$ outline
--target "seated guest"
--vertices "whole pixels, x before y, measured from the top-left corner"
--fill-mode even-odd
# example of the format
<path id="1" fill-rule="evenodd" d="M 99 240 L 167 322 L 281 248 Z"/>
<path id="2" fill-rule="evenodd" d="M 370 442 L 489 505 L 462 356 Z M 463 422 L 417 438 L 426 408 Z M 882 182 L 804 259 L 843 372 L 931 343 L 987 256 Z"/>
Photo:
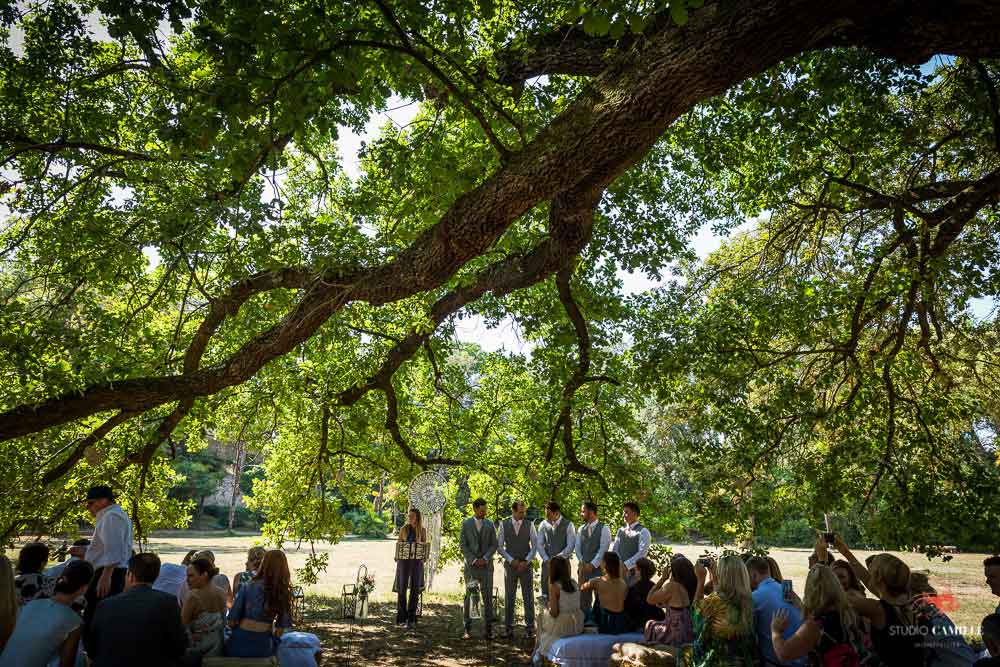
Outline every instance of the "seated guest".
<path id="1" fill-rule="evenodd" d="M 43 542 L 32 542 L 25 545 L 20 551 L 17 566 L 17 575 L 15 579 L 15 586 L 21 607 L 34 599 L 50 597 L 53 591 L 54 578 L 48 576 L 43 573 L 49 557 L 49 547 Z"/>
<path id="2" fill-rule="evenodd" d="M 283 634 L 277 650 L 278 664 L 282 667 L 319 667 L 322 662 L 322 651 L 319 639 L 315 634 L 309 633 L 292 631 Z"/>
<path id="3" fill-rule="evenodd" d="M 867 568 L 858 561 L 839 535 L 834 535 L 834 544 L 864 585 L 876 595 L 878 599 L 848 597 L 854 610 L 870 621 L 872 646 L 886 667 L 904 667 L 923 664 L 925 659 L 920 632 L 911 604 L 909 567 L 897 557 L 886 553 L 879 554 L 869 558 Z"/>
<path id="4" fill-rule="evenodd" d="M 187 647 L 187 639 L 175 597 L 163 592 L 153 590 L 152 585 L 159 573 L 160 561 L 157 555 L 152 553 L 140 553 L 129 558 L 124 592 L 101 601 L 97 607 L 91 626 L 84 636 L 84 645 L 92 667 L 174 667 L 183 656 Z"/>
<path id="5" fill-rule="evenodd" d="M 647 598 L 654 585 L 652 579 L 655 574 L 655 566 L 648 558 L 641 558 L 636 561 L 636 568 L 640 578 L 628 588 L 624 608 L 627 619 L 627 632 L 640 631 L 645 628 L 647 621 L 662 621 L 665 616 L 663 611 L 660 607 L 648 603 Z"/>
<path id="6" fill-rule="evenodd" d="M 580 588 L 571 576 L 569 560 L 560 556 L 555 556 L 549 560 L 548 596 L 546 606 L 540 618 L 537 645 L 537 655 L 544 654 L 555 640 L 563 637 L 577 635 L 583 632 L 584 615 L 580 607 Z"/>
<path id="7" fill-rule="evenodd" d="M 225 591 L 212 584 L 211 580 L 218 572 L 213 563 L 206 558 L 197 558 L 188 566 L 186 580 L 190 589 L 181 612 L 181 620 L 188 633 L 190 647 L 187 653 L 189 662 L 198 662 L 206 656 L 222 656 L 224 621 L 227 602 Z"/>
<path id="8" fill-rule="evenodd" d="M 989 586 L 991 593 L 995 596 L 1000 597 L 1000 556 L 993 556 L 984 560 L 984 571 L 987 585 Z M 1000 614 L 1000 604 L 998 604 L 995 613 Z"/>
<path id="9" fill-rule="evenodd" d="M 227 600 L 233 595 L 228 577 L 216 571 L 216 573 L 212 578 L 211 583 L 225 593 Z M 186 555 L 184 564 L 186 569 L 194 560 L 201 559 L 207 559 L 214 568 L 215 562 L 215 556 L 213 552 L 209 550 L 202 550 L 193 553 L 193 556 L 189 551 L 190 560 Z M 187 583 L 185 570 L 185 579 L 181 584 L 178 590 L 177 597 L 182 608 L 190 592 L 190 589 Z"/>
<path id="10" fill-rule="evenodd" d="M 62 572 L 65 567 L 71 562 L 78 560 L 83 560 L 86 553 L 86 549 L 91 543 L 89 539 L 83 538 L 75 541 L 68 551 L 69 558 L 46 569 L 44 574 L 55 580 Z"/>
<path id="11" fill-rule="evenodd" d="M 647 602 L 665 610 L 665 618 L 661 621 L 651 621 L 646 624 L 644 630 L 644 640 L 648 643 L 679 645 L 691 643 L 694 639 L 691 607 L 697 588 L 697 580 L 692 562 L 682 554 L 675 554 L 659 579 L 647 596 Z"/>
<path id="12" fill-rule="evenodd" d="M 168 593 L 178 599 L 178 604 L 181 605 L 179 597 L 181 586 L 186 582 L 189 560 L 188 564 L 161 563 L 160 572 L 152 587 L 154 590 Z"/>
<path id="13" fill-rule="evenodd" d="M 0 651 L 2 651 L 14 629 L 19 608 L 17 592 L 15 586 L 15 576 L 12 562 L 4 555 L 0 553 Z"/>
<path id="14" fill-rule="evenodd" d="M 625 632 L 627 621 L 624 610 L 625 598 L 629 589 L 622 577 L 620 557 L 614 551 L 609 551 L 604 554 L 602 561 L 602 569 L 603 575 L 599 578 L 589 580 L 581 586 L 581 591 L 594 591 L 597 595 L 600 604 L 596 608 L 596 619 L 600 634 L 621 634 Z"/>
<path id="15" fill-rule="evenodd" d="M 975 663 L 975 667 L 1000 667 L 1000 614 L 995 613 L 985 617 L 982 622 L 981 627 L 981 632 L 982 638 L 990 657 L 986 657 L 979 660 Z"/>
<path id="16" fill-rule="evenodd" d="M 63 667 L 73 667 L 76 661 L 82 623 L 82 617 L 71 608 L 75 599 L 84 594 L 93 576 L 93 567 L 87 561 L 77 560 L 68 564 L 54 583 L 52 596 L 48 598 L 38 598 L 25 605 L 20 613 L 15 627 L 0 656 L 0 667 L 48 667 L 51 663 Z"/>
<path id="17" fill-rule="evenodd" d="M 813 664 L 831 664 L 836 662 L 836 658 L 847 656 L 857 659 L 852 664 L 860 664 L 864 651 L 857 618 L 840 583 L 830 567 L 820 563 L 812 567 L 807 577 L 803 603 L 803 620 L 795 632 L 789 635 L 791 613 L 785 608 L 778 608 L 772 616 L 770 641 L 777 659 L 788 665 L 813 655 Z"/>
<path id="18" fill-rule="evenodd" d="M 245 570 L 233 576 L 232 580 L 230 600 L 230 606 L 241 588 L 252 580 L 260 566 L 266 550 L 261 546 L 254 546 L 249 549 L 245 566 Z"/>
<path id="19" fill-rule="evenodd" d="M 966 666 L 975 662 L 976 655 L 952 621 L 936 604 L 938 592 L 930 583 L 926 573 L 911 572 L 910 583 L 912 602 L 918 624 L 929 629 L 930 637 L 924 643 L 926 662 L 926 667 L 953 667 Z"/>
<path id="20" fill-rule="evenodd" d="M 800 658 L 789 662 L 782 661 L 777 658 L 771 641 L 772 631 L 772 618 L 777 611 L 784 612 L 786 619 L 784 631 L 785 640 L 790 638 L 798 629 L 802 621 L 801 612 L 787 601 L 780 581 L 776 581 L 771 577 L 772 569 L 769 559 L 755 555 L 746 562 L 752 592 L 753 622 L 758 648 L 767 664 L 805 666 L 805 660 Z"/>
<path id="21" fill-rule="evenodd" d="M 250 583 L 243 586 L 235 599 L 228 617 L 228 623 L 233 632 L 225 644 L 225 655 L 235 657 L 268 657 L 274 655 L 276 641 L 287 628 L 291 627 L 291 601 L 292 595 L 288 564 L 284 553 L 278 550 L 266 551 L 259 570 Z"/>
<path id="22" fill-rule="evenodd" d="M 769 556 L 764 557 L 768 564 L 770 577 L 779 583 L 783 581 L 783 576 L 779 565 L 773 557 Z"/>
<path id="23" fill-rule="evenodd" d="M 756 664 L 754 640 L 752 601 L 749 576 L 745 565 L 739 555 L 731 554 L 722 557 L 717 563 L 712 561 L 707 569 L 700 561 L 694 568 L 698 583 L 695 596 L 696 613 L 694 618 L 695 632 L 694 653 L 699 665 L 703 667 L 739 667 Z M 705 597 L 706 574 L 711 574 L 712 594 Z"/>
<path id="24" fill-rule="evenodd" d="M 830 566 L 841 585 L 847 595 L 849 600 L 853 597 L 858 597 L 863 598 L 867 597 L 865 588 L 860 582 L 847 560 L 837 559 Z"/>

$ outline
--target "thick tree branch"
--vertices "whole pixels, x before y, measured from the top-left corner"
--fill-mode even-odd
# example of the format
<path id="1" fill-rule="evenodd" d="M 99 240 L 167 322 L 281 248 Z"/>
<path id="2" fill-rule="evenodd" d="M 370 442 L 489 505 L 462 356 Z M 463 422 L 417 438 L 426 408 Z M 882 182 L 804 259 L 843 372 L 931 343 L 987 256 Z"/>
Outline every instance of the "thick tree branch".
<path id="1" fill-rule="evenodd" d="M 440 220 L 391 261 L 340 281 L 313 284 L 283 322 L 249 341 L 221 365 L 178 376 L 138 377 L 95 386 L 33 405 L 20 405 L 0 415 L 0 439 L 9 439 L 105 411 L 144 410 L 189 396 L 207 396 L 247 380 L 266 364 L 307 340 L 331 315 L 353 300 L 380 306 L 440 287 L 470 260 L 483 254 L 523 213 L 565 191 L 600 190 L 645 156 L 667 126 L 697 103 L 800 52 L 834 46 L 859 46 L 915 62 L 941 52 L 984 57 L 1000 54 L 1000 0 L 958 0 L 943 13 L 935 0 L 868 2 L 844 0 L 817 3 L 812 0 L 743 1 L 724 16 L 716 3 L 694 12 L 685 28 L 666 27 L 645 37 L 643 49 L 624 52 L 565 111 L 477 187 L 458 198 Z"/>

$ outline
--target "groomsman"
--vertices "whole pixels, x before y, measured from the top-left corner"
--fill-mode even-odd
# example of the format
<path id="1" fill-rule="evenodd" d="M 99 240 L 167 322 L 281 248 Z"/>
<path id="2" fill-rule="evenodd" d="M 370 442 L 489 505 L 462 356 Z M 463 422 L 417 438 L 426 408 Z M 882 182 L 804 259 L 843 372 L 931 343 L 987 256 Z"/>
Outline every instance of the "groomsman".
<path id="1" fill-rule="evenodd" d="M 547 600 L 548 586 L 548 570 L 549 560 L 557 555 L 570 560 L 574 551 L 576 539 L 573 523 L 561 515 L 560 503 L 553 501 L 548 501 L 545 506 L 546 519 L 541 522 L 538 531 L 538 552 L 542 559 L 541 574 L 541 597 Z"/>
<path id="2" fill-rule="evenodd" d="M 479 581 L 485 624 L 485 637 L 492 640 L 493 608 L 493 567 L 492 558 L 498 547 L 496 530 L 492 522 L 485 517 L 487 506 L 485 499 L 479 498 L 473 502 L 474 515 L 464 520 L 460 532 L 460 546 L 465 562 L 464 573 L 466 585 L 474 581 Z M 466 591 L 463 608 L 464 639 L 471 639 L 470 597 Z"/>
<path id="3" fill-rule="evenodd" d="M 630 585 L 636 581 L 637 575 L 635 567 L 636 561 L 647 556 L 648 550 L 651 543 L 651 533 L 639 522 L 640 510 L 639 505 L 631 501 L 623 504 L 623 518 L 625 525 L 619 529 L 610 550 L 618 554 L 622 562 L 626 583 Z"/>
<path id="4" fill-rule="evenodd" d="M 611 536 L 609 527 L 598 519 L 598 507 L 596 503 L 587 501 L 582 504 L 580 513 L 582 524 L 576 539 L 576 555 L 579 562 L 578 571 L 578 580 L 580 584 L 602 575 L 601 566 L 604 555 L 609 549 L 611 542 Z M 589 614 L 594 604 L 594 594 L 589 590 L 581 593 L 581 608 Z"/>
<path id="5" fill-rule="evenodd" d="M 526 504 L 519 500 L 512 503 L 512 516 L 501 522 L 498 531 L 498 546 L 497 553 L 504 559 L 505 589 L 505 631 L 501 638 L 508 639 L 513 636 L 515 601 L 519 584 L 524 606 L 524 618 L 528 638 L 534 637 L 535 617 L 533 586 L 533 567 L 537 546 L 537 534 L 534 524 L 525 520 Z"/>

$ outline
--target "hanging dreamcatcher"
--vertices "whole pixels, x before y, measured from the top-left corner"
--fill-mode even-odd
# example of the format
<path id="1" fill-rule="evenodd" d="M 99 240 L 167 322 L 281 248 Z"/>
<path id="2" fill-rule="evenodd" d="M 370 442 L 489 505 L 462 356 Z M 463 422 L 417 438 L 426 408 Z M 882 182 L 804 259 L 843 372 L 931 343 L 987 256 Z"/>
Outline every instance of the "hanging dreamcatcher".
<path id="1" fill-rule="evenodd" d="M 411 482 L 408 491 L 409 504 L 420 511 L 430 547 L 424 570 L 424 581 L 426 590 L 431 590 L 432 583 L 440 552 L 443 511 L 446 500 L 447 481 L 442 473 L 435 471 L 426 471 L 416 476 Z"/>

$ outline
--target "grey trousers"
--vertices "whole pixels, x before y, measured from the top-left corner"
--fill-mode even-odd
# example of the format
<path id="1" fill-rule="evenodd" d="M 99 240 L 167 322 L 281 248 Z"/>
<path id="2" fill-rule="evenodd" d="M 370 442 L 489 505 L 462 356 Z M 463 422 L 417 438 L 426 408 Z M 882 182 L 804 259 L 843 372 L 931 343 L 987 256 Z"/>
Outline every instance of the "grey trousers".
<path id="1" fill-rule="evenodd" d="M 520 585 L 521 593 L 524 606 L 524 619 L 526 628 L 533 629 L 535 624 L 535 616 L 533 586 L 533 568 L 529 567 L 522 572 L 516 572 L 509 563 L 504 562 L 505 589 L 505 626 L 509 629 L 513 629 L 515 613 L 515 604 L 518 585 Z"/>
<path id="2" fill-rule="evenodd" d="M 479 581 L 480 585 L 481 601 L 483 608 L 483 615 L 486 627 L 490 628 L 494 622 L 493 583 L 493 564 L 490 560 L 485 568 L 473 568 L 466 565 L 464 572 L 466 584 L 474 580 Z M 470 596 L 466 590 L 463 606 L 463 622 L 466 630 L 470 630 L 472 621 L 470 617 Z"/>
<path id="3" fill-rule="evenodd" d="M 588 615 L 595 604 L 599 604 L 599 599 L 595 591 L 589 590 L 580 592 L 581 608 Z M 587 581 L 602 577 L 602 572 L 600 568 L 596 568 L 588 575 L 578 574 L 579 578 L 579 582 L 581 585 Z"/>

